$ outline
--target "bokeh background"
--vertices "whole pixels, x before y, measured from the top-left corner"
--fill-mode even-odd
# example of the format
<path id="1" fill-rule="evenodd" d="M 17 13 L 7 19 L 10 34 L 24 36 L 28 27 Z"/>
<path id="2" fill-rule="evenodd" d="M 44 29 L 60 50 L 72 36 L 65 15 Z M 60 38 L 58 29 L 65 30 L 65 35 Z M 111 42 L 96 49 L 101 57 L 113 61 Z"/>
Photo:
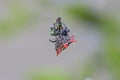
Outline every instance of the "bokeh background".
<path id="1" fill-rule="evenodd" d="M 120 0 L 0 0 L 0 80 L 120 80 L 120 25 L 119 21 L 120 21 Z M 63 21 L 68 27 L 71 30 L 70 35 L 75 35 L 76 42 L 69 46 L 69 48 L 65 50 L 56 58 L 56 53 L 54 49 L 54 45 L 48 39 L 54 38 L 50 36 L 50 29 L 53 25 L 54 20 L 61 15 Z"/>

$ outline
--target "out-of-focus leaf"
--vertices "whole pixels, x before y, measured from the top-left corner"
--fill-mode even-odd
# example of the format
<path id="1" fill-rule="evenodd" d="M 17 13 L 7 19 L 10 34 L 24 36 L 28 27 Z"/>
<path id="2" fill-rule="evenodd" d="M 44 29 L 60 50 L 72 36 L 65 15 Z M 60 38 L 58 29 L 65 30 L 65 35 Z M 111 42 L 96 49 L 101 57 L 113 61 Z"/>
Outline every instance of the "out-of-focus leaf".
<path id="1" fill-rule="evenodd" d="M 118 80 L 120 79 L 120 75 L 119 77 L 120 71 L 120 49 L 117 45 L 117 44 L 113 38 L 112 40 L 110 40 L 108 41 L 106 46 L 104 47 L 106 48 L 104 53 L 103 56 L 105 62 L 103 63 L 105 63 L 107 68 L 117 79 Z"/>
<path id="2" fill-rule="evenodd" d="M 76 19 L 77 20 L 83 20 L 89 22 L 98 23 L 99 21 L 97 18 L 99 17 L 96 17 L 96 15 L 93 10 L 89 8 L 86 6 L 81 6 L 77 5 L 75 6 L 70 6 L 64 10 L 68 13 L 68 15 Z"/>
<path id="3" fill-rule="evenodd" d="M 117 25 L 117 23 L 113 15 L 109 16 L 103 12 L 103 14 L 101 11 L 101 14 L 96 13 L 96 11 L 91 8 L 87 6 L 81 6 L 77 5 L 75 6 L 69 6 L 66 8 L 65 9 L 65 13 L 66 11 L 67 15 L 74 19 L 74 20 L 78 22 L 83 21 L 87 23 L 85 24 L 90 23 L 95 24 L 97 28 L 98 26 L 99 28 L 100 29 L 104 31 L 104 32 L 111 35 L 118 34 L 120 27 L 119 28 L 120 25 Z"/>
<path id="4" fill-rule="evenodd" d="M 68 76 L 68 74 L 61 70 L 57 69 L 50 69 L 52 70 L 49 69 L 45 70 L 44 68 L 43 70 L 39 70 L 31 72 L 28 74 L 28 80 L 70 80 L 70 76 Z"/>
<path id="5" fill-rule="evenodd" d="M 11 15 L 7 18 L 8 19 L 3 22 L 0 22 L 0 36 L 13 34 L 15 32 L 19 29 L 21 28 L 26 24 L 32 20 L 30 19 L 34 19 L 32 18 L 32 14 L 28 13 L 30 12 L 26 10 L 28 9 L 24 9 L 26 8 L 22 6 L 22 4 L 17 3 L 15 4 L 10 4 L 8 9 L 10 13 L 9 15 Z"/>
<path id="6" fill-rule="evenodd" d="M 79 76 L 79 80 L 84 80 L 88 77 L 93 77 L 93 75 L 96 69 L 95 64 L 94 62 L 90 63 L 86 64 L 88 65 L 84 65 L 84 66 L 81 70 L 81 72 Z"/>

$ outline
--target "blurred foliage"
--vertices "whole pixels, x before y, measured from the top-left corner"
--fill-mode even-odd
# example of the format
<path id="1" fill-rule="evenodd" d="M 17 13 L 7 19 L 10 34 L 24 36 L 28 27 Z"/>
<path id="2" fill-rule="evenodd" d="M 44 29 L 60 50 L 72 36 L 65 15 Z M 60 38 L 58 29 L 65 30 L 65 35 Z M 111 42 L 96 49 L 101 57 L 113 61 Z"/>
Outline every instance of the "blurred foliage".
<path id="1" fill-rule="evenodd" d="M 84 65 L 82 69 L 79 70 L 81 70 L 79 76 L 79 80 L 84 80 L 88 77 L 92 78 L 93 74 L 95 71 L 95 63 L 92 62 L 91 64 L 91 62 L 89 63 L 85 65 Z"/>
<path id="2" fill-rule="evenodd" d="M 65 13 L 66 11 L 67 13 L 71 18 L 72 16 L 75 20 L 80 21 L 78 20 L 83 20 L 89 22 L 100 23 L 100 21 L 96 15 L 93 10 L 86 6 L 74 5 L 76 6 L 70 6 L 65 9 Z"/>
<path id="3" fill-rule="evenodd" d="M 106 67 L 111 73 L 112 71 L 112 75 L 114 75 L 116 79 L 114 80 L 120 80 L 120 75 L 119 77 L 120 73 L 120 47 L 116 45 L 118 44 L 114 39 L 113 41 L 114 37 L 113 39 L 106 42 L 106 44 L 105 48 L 106 48 L 104 52 L 103 58 L 105 65 L 106 63 Z"/>
<path id="4" fill-rule="evenodd" d="M 17 31 L 19 31 L 17 30 L 21 28 L 33 19 L 32 15 L 33 16 L 30 12 L 29 14 L 29 12 L 22 4 L 18 3 L 14 4 L 9 4 L 8 7 L 9 12 L 9 16 L 5 21 L 1 22 L 0 23 L 0 36 L 3 36 L 12 34 Z"/>
<path id="5" fill-rule="evenodd" d="M 99 14 L 93 9 L 89 7 L 84 5 L 85 6 L 80 5 L 82 6 L 78 5 L 74 5 L 76 6 L 70 6 L 66 8 L 65 7 L 65 11 L 69 17 L 72 17 L 75 21 L 80 22 L 82 20 L 87 23 L 91 23 L 96 25 L 97 28 L 99 25 L 99 29 L 100 29 L 107 33 L 108 34 L 112 34 L 110 35 L 114 34 L 118 33 L 118 32 L 120 28 L 118 24 L 117 23 L 116 19 L 114 18 L 115 17 L 110 15 L 109 17 L 109 14 L 105 14 L 104 11 L 102 14 L 102 12 Z"/>
<path id="6" fill-rule="evenodd" d="M 44 69 L 40 70 L 38 69 L 28 73 L 27 76 L 28 74 L 28 80 L 70 80 L 70 77 L 65 71 L 57 69 L 52 69 L 48 68 L 50 69 Z"/>

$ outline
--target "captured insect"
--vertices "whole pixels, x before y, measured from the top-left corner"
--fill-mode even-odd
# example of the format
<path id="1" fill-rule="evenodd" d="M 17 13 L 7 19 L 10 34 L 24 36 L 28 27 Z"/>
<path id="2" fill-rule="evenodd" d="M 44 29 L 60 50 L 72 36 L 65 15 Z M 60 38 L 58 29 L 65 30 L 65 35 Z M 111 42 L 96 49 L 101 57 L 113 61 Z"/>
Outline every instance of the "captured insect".
<path id="1" fill-rule="evenodd" d="M 54 36 L 55 37 L 54 40 L 49 39 L 50 42 L 55 43 L 55 48 L 57 56 L 65 49 L 69 47 L 68 46 L 72 43 L 76 41 L 74 38 L 74 36 L 69 36 L 68 34 L 70 31 L 67 26 L 63 23 L 61 21 L 61 17 L 58 17 L 54 23 L 53 22 L 53 27 L 51 27 L 51 31 L 50 32 L 51 36 Z"/>

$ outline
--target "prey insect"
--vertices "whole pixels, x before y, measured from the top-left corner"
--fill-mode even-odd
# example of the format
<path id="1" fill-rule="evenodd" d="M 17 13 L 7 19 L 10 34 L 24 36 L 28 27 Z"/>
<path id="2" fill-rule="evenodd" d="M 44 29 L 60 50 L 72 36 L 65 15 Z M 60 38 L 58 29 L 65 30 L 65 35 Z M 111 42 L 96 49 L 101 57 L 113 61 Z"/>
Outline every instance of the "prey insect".
<path id="1" fill-rule="evenodd" d="M 55 37 L 54 40 L 49 39 L 50 42 L 55 43 L 55 48 L 57 57 L 63 50 L 65 50 L 67 47 L 68 49 L 68 46 L 72 43 L 76 41 L 74 38 L 74 36 L 69 36 L 68 34 L 70 31 L 67 26 L 63 23 L 61 21 L 61 17 L 60 17 L 56 19 L 55 23 L 53 23 L 53 27 L 51 27 L 51 31 L 50 32 L 51 36 L 54 36 Z"/>

